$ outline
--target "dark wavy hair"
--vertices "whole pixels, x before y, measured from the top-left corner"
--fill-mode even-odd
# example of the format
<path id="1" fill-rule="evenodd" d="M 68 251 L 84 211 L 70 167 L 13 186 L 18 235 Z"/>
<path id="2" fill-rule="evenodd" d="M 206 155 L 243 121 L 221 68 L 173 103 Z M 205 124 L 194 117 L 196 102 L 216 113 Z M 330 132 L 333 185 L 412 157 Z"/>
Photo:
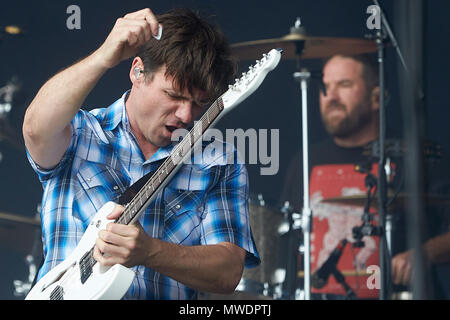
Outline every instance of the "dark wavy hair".
<path id="1" fill-rule="evenodd" d="M 189 9 L 173 9 L 168 12 L 157 16 L 158 21 L 163 27 L 162 37 L 159 41 L 153 38 L 138 49 L 137 56 L 143 60 L 145 79 L 152 79 L 155 72 L 165 65 L 167 74 L 174 78 L 174 87 L 183 92 L 186 88 L 192 96 L 194 88 L 204 91 L 209 102 L 214 100 L 225 91 L 234 78 L 237 68 L 236 63 L 231 56 L 229 45 L 220 29 L 195 12 Z"/>

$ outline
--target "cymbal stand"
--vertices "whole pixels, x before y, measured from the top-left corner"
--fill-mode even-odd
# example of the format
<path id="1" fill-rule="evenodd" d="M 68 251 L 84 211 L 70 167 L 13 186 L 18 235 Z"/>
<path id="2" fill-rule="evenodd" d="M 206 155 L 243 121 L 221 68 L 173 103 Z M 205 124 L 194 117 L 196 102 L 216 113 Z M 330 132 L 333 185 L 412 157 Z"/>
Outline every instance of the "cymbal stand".
<path id="1" fill-rule="evenodd" d="M 308 83 L 311 77 L 311 73 L 304 69 L 300 72 L 295 72 L 293 76 L 295 80 L 300 81 L 301 94 L 302 98 L 302 143 L 303 165 L 303 208 L 302 210 L 301 219 L 298 219 L 298 215 L 294 216 L 294 226 L 298 226 L 300 225 L 303 232 L 303 246 L 304 268 L 304 296 L 305 300 L 310 300 L 311 296 L 310 281 L 311 277 L 310 262 L 311 247 L 310 240 L 310 236 L 312 229 L 312 211 L 310 207 L 309 188 L 309 156 L 308 119 L 308 103 L 307 99 Z"/>
<path id="2" fill-rule="evenodd" d="M 375 32 L 375 39 L 377 46 L 379 69 L 379 120 L 379 151 L 378 174 L 378 206 L 380 234 L 379 245 L 380 283 L 380 292 L 379 297 L 381 301 L 389 298 L 390 294 L 390 286 L 391 264 L 388 246 L 386 238 L 387 194 L 387 179 L 385 167 L 386 163 L 385 147 L 386 145 L 386 129 L 385 86 L 384 63 L 385 54 L 384 50 L 388 35 L 392 44 L 398 49 L 397 43 L 393 34 L 377 0 L 373 2 L 380 8 L 382 21 L 381 28 Z M 401 61 L 405 66 L 400 50 L 400 53 Z"/>

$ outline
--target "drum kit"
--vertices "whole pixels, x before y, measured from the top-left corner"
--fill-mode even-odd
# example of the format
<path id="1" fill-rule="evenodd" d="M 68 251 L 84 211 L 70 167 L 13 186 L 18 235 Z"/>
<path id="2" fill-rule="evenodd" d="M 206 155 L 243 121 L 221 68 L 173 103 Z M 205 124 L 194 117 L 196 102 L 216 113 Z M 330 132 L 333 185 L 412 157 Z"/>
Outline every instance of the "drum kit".
<path id="1" fill-rule="evenodd" d="M 258 58 L 261 52 L 266 52 L 273 48 L 281 48 L 283 52 L 282 60 L 295 60 L 298 69 L 293 75 L 295 80 L 300 82 L 300 87 L 302 99 L 302 137 L 304 178 L 303 185 L 304 193 L 302 214 L 293 213 L 288 202 L 278 209 L 273 206 L 266 206 L 261 194 L 258 201 L 250 201 L 249 206 L 251 225 L 255 240 L 261 259 L 261 265 L 253 270 L 245 270 L 235 294 L 227 297 L 259 298 L 263 297 L 271 299 L 310 299 L 310 244 L 310 238 L 312 213 L 309 206 L 308 137 L 307 93 L 309 80 L 315 75 L 311 72 L 300 67 L 301 61 L 311 59 L 323 59 L 337 54 L 350 55 L 372 53 L 377 50 L 377 42 L 366 39 L 318 37 L 307 34 L 298 17 L 288 35 L 276 38 L 237 43 L 232 45 L 232 53 L 240 60 L 253 60 Z M 296 252 L 300 251 L 304 258 L 304 271 L 297 272 L 297 257 L 291 258 L 292 250 Z M 304 285 L 302 290 L 298 290 L 297 281 L 300 277 L 304 279 Z M 297 234 L 300 228 L 303 232 L 303 241 L 292 236 Z M 288 247 L 289 255 L 281 257 L 279 253 L 287 251 L 280 246 Z M 344 273 L 348 275 L 355 271 L 350 270 Z"/>
<path id="2" fill-rule="evenodd" d="M 42 256 L 41 225 L 38 213 L 32 218 L 10 213 L 0 212 L 0 250 L 3 256 L 1 265 L 3 277 L 1 278 L 2 288 L 0 294 L 2 299 L 23 299 L 31 288 L 31 286 L 37 273 L 38 263 Z M 16 274 L 10 274 L 2 269 L 13 268 Z"/>
<path id="3" fill-rule="evenodd" d="M 2 257 L 0 265 L 0 271 L 2 275 L 0 278 L 0 299 L 23 299 L 30 289 L 36 274 L 39 261 L 42 255 L 41 225 L 38 211 L 34 217 L 6 212 L 0 212 L 0 253 Z M 16 161 L 15 156 L 25 159 L 24 144 L 20 134 L 20 129 L 12 124 L 18 124 L 15 118 L 18 117 L 17 107 L 20 102 L 17 98 L 21 98 L 24 96 L 16 94 L 21 90 L 21 84 L 18 78 L 14 76 L 2 87 L 0 87 L 0 164 L 2 172 L 11 171 L 10 164 Z M 4 186 L 8 183 L 8 177 L 2 175 Z M 3 199 L 2 204 L 12 199 Z M 11 184 L 7 188 L 12 189 Z"/>
<path id="4" fill-rule="evenodd" d="M 288 203 L 276 206 L 267 204 L 261 195 L 257 195 L 257 201 L 250 199 L 249 208 L 251 226 L 257 248 L 261 258 L 261 265 L 254 269 L 245 270 L 235 293 L 231 295 L 219 295 L 217 299 L 294 299 L 311 300 L 310 240 L 312 212 L 309 206 L 308 123 L 307 104 L 308 81 L 316 74 L 301 67 L 301 61 L 311 59 L 323 59 L 337 54 L 350 55 L 373 53 L 377 51 L 381 70 L 383 66 L 383 51 L 388 33 L 390 43 L 396 49 L 404 66 L 404 60 L 388 25 L 384 19 L 384 34 L 379 29 L 373 40 L 364 39 L 317 37 L 309 35 L 301 25 L 301 21 L 298 17 L 289 34 L 276 38 L 237 43 L 232 45 L 232 53 L 240 60 L 252 60 L 258 58 L 261 52 L 266 52 L 273 48 L 283 48 L 282 60 L 296 60 L 297 70 L 293 75 L 295 80 L 300 81 L 302 115 L 303 187 L 303 209 L 301 214 L 293 212 Z M 367 207 L 369 195 L 353 195 L 324 199 L 323 202 L 358 207 Z M 398 144 L 387 144 L 383 136 L 376 147 L 378 151 L 366 150 L 372 156 L 380 160 L 380 148 L 393 157 L 405 157 L 405 150 L 399 150 Z M 409 198 L 406 193 L 388 191 L 385 184 L 383 199 L 390 198 L 391 204 L 404 209 Z M 435 205 L 450 205 L 450 197 L 431 195 L 423 195 L 424 200 Z M 386 231 L 378 236 L 389 242 L 390 249 L 391 235 L 387 233 L 392 230 L 390 213 L 386 214 L 383 218 L 387 223 L 384 227 Z M 355 270 L 341 270 L 341 276 L 368 276 L 367 271 Z M 441 149 L 429 146 L 424 156 L 439 156 Z M 382 210 L 378 201 L 380 193 L 371 199 L 370 207 Z M 384 84 L 381 76 L 380 83 L 380 104 L 384 104 Z M 292 240 L 292 230 L 298 237 L 300 229 L 303 236 L 303 242 L 299 238 Z M 297 267 L 302 264 L 297 258 L 303 256 L 303 271 Z M 382 154 L 384 163 L 390 159 Z M 382 299 L 388 298 L 380 291 Z M 288 258 L 287 252 L 294 256 Z M 379 172 L 388 176 L 388 172 Z M 214 294 L 208 297 L 214 299 Z"/>

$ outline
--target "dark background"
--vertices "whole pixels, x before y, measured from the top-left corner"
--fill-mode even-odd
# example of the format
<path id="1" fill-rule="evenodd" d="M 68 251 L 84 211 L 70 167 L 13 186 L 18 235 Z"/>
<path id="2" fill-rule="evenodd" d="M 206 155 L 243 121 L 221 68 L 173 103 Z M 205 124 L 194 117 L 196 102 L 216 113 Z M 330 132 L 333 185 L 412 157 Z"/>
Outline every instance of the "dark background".
<path id="1" fill-rule="evenodd" d="M 18 25 L 26 29 L 26 34 L 19 36 L 5 36 L 0 39 L 0 87 L 4 86 L 14 75 L 21 81 L 22 88 L 16 97 L 13 109 L 6 120 L 18 137 L 15 144 L 4 140 L 0 142 L 0 211 L 28 217 L 34 216 L 42 194 L 40 183 L 26 160 L 20 131 L 25 109 L 44 82 L 61 69 L 88 55 L 104 41 L 118 17 L 149 6 L 156 15 L 174 7 L 188 7 L 197 9 L 220 26 L 231 43 L 282 37 L 288 33 L 298 15 L 310 35 L 329 37 L 352 37 L 361 38 L 372 32 L 366 28 L 367 8 L 373 2 L 364 0 L 267 1 L 205 0 L 174 1 L 166 0 L 140 1 L 136 0 L 122 1 L 29 1 L 19 0 L 14 2 L 4 1 L 0 2 L 0 26 Z M 277 207 L 283 202 L 280 193 L 288 162 L 293 154 L 301 149 L 301 105 L 299 85 L 292 79 L 297 65 L 291 60 L 282 60 L 278 67 L 270 73 L 258 90 L 238 107 L 222 119 L 217 128 L 245 129 L 280 129 L 280 150 L 278 174 L 273 176 L 260 176 L 260 165 L 248 165 L 251 193 L 260 193 Z M 447 16 L 450 11 L 450 0 L 431 0 L 426 2 L 426 77 L 424 85 L 426 93 L 426 138 L 442 145 L 444 150 L 450 150 L 450 142 L 447 125 L 450 118 L 448 91 L 450 21 Z M 84 109 L 106 106 L 118 99 L 130 86 L 128 75 L 131 61 L 125 61 L 104 76 L 85 101 Z M 386 80 L 390 95 L 387 107 L 388 128 L 400 136 L 404 126 L 398 93 L 398 61 L 392 49 L 387 49 L 386 54 Z M 311 143 L 327 137 L 321 124 L 317 100 L 317 83 L 312 82 L 309 94 L 309 122 Z M 67 15 L 66 10 L 70 4 L 77 4 L 81 10 L 81 30 L 69 30 L 66 26 Z M 386 0 L 381 3 L 395 32 L 397 24 L 394 0 Z M 20 254 L 7 253 L 13 257 L 7 269 L 16 264 L 21 271 L 23 258 Z M 320 61 L 302 61 L 302 65 L 313 71 L 320 71 Z M 241 61 L 239 65 L 243 71 L 254 61 Z M 15 239 L 2 242 L 2 247 L 11 247 Z M 13 281 L 5 275 L 0 283 Z M 19 228 L 16 237 L 21 237 Z M 3 130 L 7 125 L 2 121 Z"/>

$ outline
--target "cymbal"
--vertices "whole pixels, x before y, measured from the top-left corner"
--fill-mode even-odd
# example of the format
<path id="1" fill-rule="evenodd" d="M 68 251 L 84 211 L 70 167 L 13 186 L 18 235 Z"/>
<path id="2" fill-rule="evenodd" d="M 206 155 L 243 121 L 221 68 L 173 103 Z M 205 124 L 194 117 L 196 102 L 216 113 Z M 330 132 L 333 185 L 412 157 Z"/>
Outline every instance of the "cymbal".
<path id="1" fill-rule="evenodd" d="M 30 218 L 18 215 L 0 212 L 0 246 L 4 248 L 11 249 L 25 254 L 29 254 L 36 238 L 36 232 L 40 232 L 40 218 Z"/>
<path id="2" fill-rule="evenodd" d="M 0 212 L 0 225 L 6 223 L 10 223 L 24 225 L 22 224 L 29 225 L 39 227 L 40 227 L 40 219 L 36 218 L 30 218 L 18 215 L 14 215 L 14 214 Z"/>
<path id="3" fill-rule="evenodd" d="M 344 205 L 349 205 L 353 206 L 364 207 L 366 203 L 367 198 L 365 194 L 363 195 L 356 195 L 337 197 L 328 198 L 321 201 L 327 203 L 332 203 Z M 450 197 L 446 196 L 427 194 L 423 195 L 423 199 L 427 204 L 432 205 L 450 205 Z M 410 196 L 405 193 L 400 193 L 395 197 L 394 204 L 397 206 L 404 207 L 406 204 Z M 371 200 L 371 207 L 378 207 L 377 196 L 376 194 Z M 388 194 L 388 200 L 392 198 L 393 194 Z"/>
<path id="4" fill-rule="evenodd" d="M 233 55 L 242 60 L 254 60 L 259 58 L 262 52 L 267 52 L 274 48 L 279 48 L 283 49 L 282 59 L 294 59 L 298 58 L 305 59 L 312 59 L 329 57 L 338 54 L 351 55 L 375 52 L 377 48 L 376 43 L 370 40 L 354 38 L 324 37 L 315 37 L 299 33 L 291 33 L 280 38 L 276 38 L 236 43 L 231 45 L 231 50 Z M 299 53 L 296 47 L 303 45 L 303 49 Z"/>

